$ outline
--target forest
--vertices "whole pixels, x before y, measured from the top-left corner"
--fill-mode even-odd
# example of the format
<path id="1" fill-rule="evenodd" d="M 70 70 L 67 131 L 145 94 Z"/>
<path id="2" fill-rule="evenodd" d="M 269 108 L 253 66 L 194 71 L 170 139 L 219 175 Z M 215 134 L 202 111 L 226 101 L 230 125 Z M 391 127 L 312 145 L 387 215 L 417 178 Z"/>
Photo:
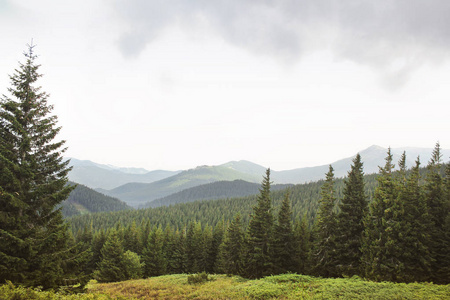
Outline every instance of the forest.
<path id="1" fill-rule="evenodd" d="M 143 210 L 87 215 L 70 219 L 76 240 L 91 252 L 91 259 L 87 266 L 86 273 L 92 273 L 98 281 L 119 281 L 128 278 L 145 277 L 169 274 L 206 272 L 232 274 L 253 278 L 289 272 L 327 277 L 349 277 L 356 275 L 378 281 L 410 282 L 419 281 L 430 281 L 447 284 L 449 280 L 449 258 L 447 251 L 449 239 L 449 218 L 448 214 L 450 171 L 448 165 L 441 164 L 440 149 L 437 144 L 431 160 L 426 168 L 420 168 L 419 162 L 412 170 L 406 170 L 404 163 L 406 154 L 395 172 L 390 153 L 386 158 L 386 165 L 380 169 L 380 174 L 363 176 L 363 164 L 357 155 L 347 178 L 335 180 L 331 165 L 324 181 L 296 186 L 272 193 L 270 189 L 270 169 L 265 175 L 259 196 L 189 203 Z M 135 271 L 124 271 L 131 263 L 123 263 L 123 257 L 135 255 Z M 117 274 L 110 274 L 111 265 L 122 261 L 123 266 Z"/>

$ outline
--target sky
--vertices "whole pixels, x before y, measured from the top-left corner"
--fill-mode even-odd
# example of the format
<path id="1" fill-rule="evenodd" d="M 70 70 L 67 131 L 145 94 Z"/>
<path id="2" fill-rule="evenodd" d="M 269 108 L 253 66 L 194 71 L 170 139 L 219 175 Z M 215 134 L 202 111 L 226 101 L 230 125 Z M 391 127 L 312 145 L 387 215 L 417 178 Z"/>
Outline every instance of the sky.
<path id="1" fill-rule="evenodd" d="M 24 59 L 23 50 L 33 41 L 43 77 L 37 82 L 50 96 L 48 100 L 62 128 L 58 138 L 66 140 L 66 156 L 124 167 L 175 170 L 192 168 L 201 165 L 218 165 L 234 160 L 248 160 L 276 170 L 283 170 L 327 164 L 352 155 L 374 144 L 384 147 L 433 147 L 439 141 L 442 148 L 450 149 L 450 98 L 450 0 L 313 1 L 287 0 L 268 1 L 242 0 L 159 0 L 84 0 L 80 1 L 20 0 L 0 0 L 0 94 L 8 95 L 9 77 Z"/>

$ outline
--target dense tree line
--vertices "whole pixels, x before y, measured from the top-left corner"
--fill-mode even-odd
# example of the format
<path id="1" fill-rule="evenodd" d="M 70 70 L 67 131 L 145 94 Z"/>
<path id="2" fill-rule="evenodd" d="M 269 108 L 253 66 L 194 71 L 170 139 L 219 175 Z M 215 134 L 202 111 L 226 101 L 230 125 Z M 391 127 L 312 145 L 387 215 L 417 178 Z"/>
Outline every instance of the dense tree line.
<path id="1" fill-rule="evenodd" d="M 214 200 L 195 201 L 190 203 L 184 203 L 176 204 L 166 207 L 162 207 L 106 213 L 100 213 L 77 216 L 68 219 L 74 233 L 83 229 L 86 224 L 91 224 L 94 231 L 102 229 L 105 230 L 114 226 L 119 222 L 125 227 L 130 225 L 134 222 L 140 226 L 147 222 L 164 228 L 168 225 L 175 228 L 185 227 L 187 223 L 194 220 L 214 227 L 220 221 L 231 222 L 239 212 L 241 216 L 241 221 L 244 227 L 248 226 L 249 221 L 253 206 L 257 198 L 257 194 L 244 197 Z M 310 227 L 313 225 L 319 204 L 321 189 L 323 181 L 318 181 L 305 184 L 301 184 L 289 187 L 292 213 L 292 221 L 305 218 L 306 223 Z M 377 174 L 364 175 L 365 186 L 364 190 L 370 202 L 377 183 Z M 275 210 L 279 209 L 284 198 L 285 190 L 271 190 L 271 196 Z M 336 196 L 341 198 L 344 187 L 344 179 L 335 179 Z M 337 211 L 339 209 L 337 205 L 333 208 Z"/>
<path id="2" fill-rule="evenodd" d="M 242 197 L 258 194 L 259 184 L 249 182 L 242 180 L 235 180 L 233 181 L 219 181 L 201 185 L 186 189 L 168 196 L 151 201 L 141 207 L 142 208 L 165 206 L 181 203 L 193 202 L 199 200 L 211 200 Z M 285 189 L 293 184 L 278 184 L 272 186 L 272 190 L 280 190 Z"/>

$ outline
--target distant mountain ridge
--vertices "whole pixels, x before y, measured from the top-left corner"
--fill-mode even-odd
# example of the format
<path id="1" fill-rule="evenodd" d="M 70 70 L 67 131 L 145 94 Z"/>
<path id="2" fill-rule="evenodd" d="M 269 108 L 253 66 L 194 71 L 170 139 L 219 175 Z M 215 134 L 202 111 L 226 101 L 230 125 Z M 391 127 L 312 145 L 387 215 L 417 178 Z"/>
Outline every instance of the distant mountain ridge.
<path id="1" fill-rule="evenodd" d="M 111 189 L 106 188 L 98 190 L 103 193 L 117 198 L 132 206 L 137 207 L 145 203 L 177 193 L 187 189 L 202 185 L 219 181 L 226 181 L 243 180 L 252 183 L 260 183 L 266 167 L 248 161 L 242 160 L 240 161 L 233 161 L 217 166 L 200 166 L 194 169 L 178 172 L 172 176 L 168 173 L 164 173 L 165 178 L 148 183 L 141 181 L 129 182 Z M 316 181 L 324 178 L 330 164 L 320 166 L 294 169 L 290 170 L 280 171 L 271 170 L 271 179 L 276 184 L 298 184 Z M 384 160 L 387 154 L 387 148 L 374 145 L 359 152 L 364 162 L 364 174 L 378 173 L 380 166 L 384 165 Z M 402 148 L 391 148 L 394 162 L 398 161 L 403 151 L 406 151 L 407 159 L 407 166 L 411 168 L 418 155 L 421 159 L 422 165 L 426 165 L 431 156 L 433 148 L 421 148 L 406 147 Z M 336 177 L 345 177 L 350 169 L 354 156 L 345 158 L 331 163 Z M 450 156 L 450 150 L 441 149 L 444 162 L 448 161 Z M 137 176 L 144 176 L 153 172 L 143 174 L 133 174 Z M 111 170 L 108 172 L 118 172 L 123 175 L 125 173 L 115 170 Z M 98 175 L 89 174 L 94 176 L 93 180 L 98 180 Z"/>
<path id="2" fill-rule="evenodd" d="M 124 168 L 107 165 L 98 164 L 88 160 L 79 160 L 74 158 L 70 158 L 70 164 L 73 168 L 71 172 L 68 173 L 69 180 L 82 184 L 94 189 L 99 188 L 109 190 L 128 183 L 133 182 L 151 183 L 177 174 L 182 171 L 173 171 L 157 170 L 151 171 L 141 168 Z"/>
<path id="3" fill-rule="evenodd" d="M 102 190 L 103 193 L 118 198 L 132 206 L 136 207 L 143 204 L 195 186 L 220 181 L 231 181 L 239 179 L 250 182 L 256 183 L 260 182 L 262 175 L 247 174 L 222 166 L 201 166 L 194 169 L 187 170 L 173 176 L 151 183 L 129 183 L 108 191 Z"/>
<path id="4" fill-rule="evenodd" d="M 159 199 L 156 199 L 143 205 L 142 208 L 165 206 L 181 203 L 184 203 L 202 200 L 212 200 L 230 198 L 235 198 L 248 196 L 258 194 L 261 185 L 258 183 L 253 183 L 241 180 L 235 180 L 233 181 L 218 181 L 185 189 L 181 191 Z M 274 191 L 288 188 L 293 184 L 276 184 L 271 186 L 271 190 Z"/>

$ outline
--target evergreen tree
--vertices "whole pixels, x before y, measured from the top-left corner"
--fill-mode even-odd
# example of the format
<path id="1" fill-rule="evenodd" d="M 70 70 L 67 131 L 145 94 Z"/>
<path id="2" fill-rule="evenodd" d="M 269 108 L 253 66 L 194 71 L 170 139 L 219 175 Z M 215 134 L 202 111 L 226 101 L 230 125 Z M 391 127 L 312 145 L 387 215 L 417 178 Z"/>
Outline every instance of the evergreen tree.
<path id="1" fill-rule="evenodd" d="M 420 180 L 419 168 L 420 164 L 419 157 L 416 161 L 415 167 L 411 170 L 409 178 L 406 179 L 405 160 L 403 155 L 401 162 L 399 163 L 401 176 L 405 176 L 404 183 L 400 185 L 400 191 L 398 197 L 402 209 L 397 212 L 398 217 L 396 221 L 400 223 L 401 233 L 398 240 L 400 250 L 398 254 L 400 265 L 396 280 L 405 282 L 422 281 L 427 280 L 429 275 L 431 258 L 429 250 L 430 239 L 429 232 L 431 224 L 429 218 L 428 211 L 422 188 L 419 184 Z"/>
<path id="2" fill-rule="evenodd" d="M 364 229 L 364 218 L 367 213 L 368 208 L 368 204 L 364 190 L 364 180 L 363 165 L 359 152 L 353 160 L 353 163 L 344 184 L 343 198 L 339 206 L 340 210 L 338 217 L 338 224 L 336 236 L 336 245 L 338 265 L 341 274 L 352 275 L 356 275 L 361 273 L 360 267 L 362 238 Z"/>
<path id="3" fill-rule="evenodd" d="M 12 87 L 8 89 L 12 97 L 2 96 L 0 102 L 0 282 L 7 280 L 24 285 L 50 288 L 65 285 L 68 279 L 74 279 L 73 274 L 69 274 L 62 266 L 68 255 L 72 255 L 67 243 L 68 239 L 67 227 L 57 206 L 67 198 L 73 187 L 67 187 L 68 161 L 63 161 L 64 141 L 53 142 L 61 128 L 57 126 L 57 117 L 51 114 L 53 107 L 47 103 L 48 95 L 35 85 L 41 74 L 37 73 L 40 66 L 35 63 L 34 45 L 30 45 L 25 55 L 26 60 L 25 64 L 20 63 L 19 67 L 10 78 Z"/>
<path id="4" fill-rule="evenodd" d="M 377 280 L 386 280 L 395 281 L 398 273 L 401 266 L 398 257 L 399 251 L 397 247 L 398 223 L 396 220 L 396 213 L 398 212 L 397 197 L 399 189 L 394 179 L 393 174 L 394 165 L 392 162 L 392 155 L 389 147 L 387 155 L 385 166 L 380 169 L 380 174 L 378 178 L 378 186 L 375 191 L 374 198 L 370 206 L 370 212 L 368 216 L 365 220 L 365 227 L 362 250 L 363 254 L 362 261 L 366 277 Z"/>
<path id="5" fill-rule="evenodd" d="M 295 249 L 294 236 L 291 218 L 292 218 L 291 205 L 289 198 L 289 191 L 286 193 L 278 215 L 278 222 L 275 227 L 272 251 L 273 259 L 273 274 L 280 274 L 290 272 L 295 272 L 295 261 L 294 263 Z"/>
<path id="6" fill-rule="evenodd" d="M 110 233 L 101 251 L 101 259 L 98 265 L 98 268 L 94 274 L 94 277 L 100 282 L 113 282 L 122 281 L 128 279 L 126 270 L 123 243 L 120 239 L 119 235 L 117 230 L 113 229 Z"/>
<path id="7" fill-rule="evenodd" d="M 142 254 L 142 244 L 140 238 L 140 234 L 135 222 L 133 221 L 131 225 L 127 228 L 125 233 L 124 236 L 124 246 L 125 250 L 129 250 L 138 254 Z"/>
<path id="8" fill-rule="evenodd" d="M 210 245 L 208 253 L 207 266 L 207 270 L 205 270 L 209 273 L 213 273 L 217 268 L 217 263 L 219 252 L 219 248 L 222 242 L 224 235 L 224 221 L 217 223 L 213 231 Z"/>
<path id="9" fill-rule="evenodd" d="M 243 268 L 244 234 L 242 231 L 241 217 L 238 213 L 231 223 L 226 232 L 222 243 L 220 246 L 218 262 L 218 266 L 219 272 L 222 272 L 228 274 L 238 275 L 242 274 Z"/>
<path id="10" fill-rule="evenodd" d="M 437 143 L 433 151 L 431 159 L 427 166 L 426 182 L 425 187 L 425 195 L 429 211 L 430 219 L 432 223 L 431 232 L 431 241 L 430 248 L 433 261 L 431 267 L 432 274 L 431 278 L 433 282 L 440 283 L 449 280 L 445 270 L 450 267 L 446 264 L 446 257 L 448 257 L 448 245 L 446 241 L 448 234 L 446 231 L 446 220 L 449 214 L 448 200 L 445 199 L 444 188 L 444 181 L 441 174 L 442 160 L 442 156 L 439 142 Z"/>
<path id="11" fill-rule="evenodd" d="M 187 271 L 187 264 L 186 241 L 186 237 L 185 233 L 177 230 L 174 238 L 175 244 L 173 250 L 172 256 L 170 260 L 168 260 L 168 272 L 173 274 L 186 273 Z"/>
<path id="12" fill-rule="evenodd" d="M 152 231 L 148 239 L 148 243 L 146 247 L 143 252 L 142 258 L 144 265 L 144 276 L 148 277 L 164 275 L 166 272 L 167 262 L 165 257 L 164 248 L 164 237 L 162 229 L 159 227 Z"/>
<path id="13" fill-rule="evenodd" d="M 294 248 L 295 252 L 294 260 L 294 264 L 297 273 L 302 274 L 308 274 L 310 270 L 310 261 L 311 245 L 310 238 L 311 240 L 311 235 L 310 231 L 306 222 L 306 214 L 299 223 L 297 220 L 294 232 L 294 240 L 295 244 Z"/>
<path id="14" fill-rule="evenodd" d="M 314 274 L 328 277 L 337 276 L 336 263 L 336 239 L 337 217 L 334 210 L 337 200 L 334 185 L 335 178 L 332 166 L 330 164 L 328 173 L 326 175 L 326 180 L 322 186 L 316 225 L 316 239 L 313 256 L 315 266 L 314 267 Z"/>
<path id="15" fill-rule="evenodd" d="M 248 236 L 246 264 L 246 275 L 250 278 L 260 278 L 270 274 L 272 267 L 271 247 L 272 243 L 273 220 L 271 199 L 270 194 L 270 169 L 267 169 L 265 177 L 263 178 L 262 185 L 257 201 L 257 205 L 253 209 L 253 211 L 248 228 Z"/>
<path id="16" fill-rule="evenodd" d="M 450 251 L 447 251 L 442 258 L 442 265 L 440 270 L 440 274 L 442 274 L 441 283 L 446 284 L 450 284 Z M 444 209 L 448 212 L 450 211 L 450 163 L 447 163 L 445 171 L 444 190 L 444 196 L 445 207 Z M 450 249 L 450 213 L 448 213 L 447 213 L 445 221 L 444 230 L 443 245 L 444 249 Z"/>

